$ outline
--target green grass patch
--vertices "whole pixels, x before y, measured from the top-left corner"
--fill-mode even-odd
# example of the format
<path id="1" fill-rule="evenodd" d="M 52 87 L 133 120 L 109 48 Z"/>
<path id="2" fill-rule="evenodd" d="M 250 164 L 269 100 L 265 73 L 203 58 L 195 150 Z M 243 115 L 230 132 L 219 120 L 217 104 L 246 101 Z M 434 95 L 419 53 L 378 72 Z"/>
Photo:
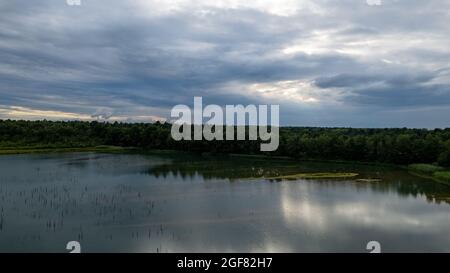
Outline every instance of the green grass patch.
<path id="1" fill-rule="evenodd" d="M 442 181 L 444 181 L 448 183 L 450 183 L 450 171 L 439 171 L 441 172 L 436 172 L 433 174 L 433 178 L 434 177 Z"/>
<path id="2" fill-rule="evenodd" d="M 443 171 L 445 169 L 442 167 L 430 164 L 412 164 L 408 166 L 408 170 L 415 172 L 425 173 L 428 174 L 432 174 L 439 171 Z"/>
<path id="3" fill-rule="evenodd" d="M 409 170 L 411 174 L 435 180 L 437 182 L 438 182 L 450 185 L 450 170 L 447 169 L 442 167 L 430 164 L 412 164 L 408 166 L 408 170 Z"/>
<path id="4" fill-rule="evenodd" d="M 265 179 L 272 180 L 288 180 L 309 179 L 336 179 L 351 178 L 355 177 L 359 175 L 358 173 L 297 173 L 299 174 L 287 175 L 278 176 L 274 177 L 269 177 Z"/>

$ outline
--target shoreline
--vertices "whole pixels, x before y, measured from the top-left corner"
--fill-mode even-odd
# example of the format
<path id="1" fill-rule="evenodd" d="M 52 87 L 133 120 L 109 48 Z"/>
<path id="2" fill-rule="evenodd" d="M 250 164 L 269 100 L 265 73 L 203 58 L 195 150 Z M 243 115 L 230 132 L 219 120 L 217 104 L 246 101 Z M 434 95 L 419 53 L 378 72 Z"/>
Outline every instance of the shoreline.
<path id="1" fill-rule="evenodd" d="M 118 152 L 124 152 L 132 150 L 132 148 L 125 148 L 117 146 L 96 146 L 92 147 L 0 147 L 0 156 L 5 155 L 35 154 L 58 153 L 86 152 L 107 152 L 111 153 Z"/>
<path id="2" fill-rule="evenodd" d="M 242 158 L 266 159 L 275 160 L 284 160 L 293 161 L 314 162 L 333 163 L 344 164 L 350 164 L 367 165 L 378 166 L 407 168 L 408 166 L 389 163 L 362 161 L 315 159 L 304 159 L 286 156 L 274 156 L 262 154 L 248 154 L 226 153 L 219 153 L 201 152 L 165 149 L 146 149 L 131 147 L 112 146 L 104 145 L 100 145 L 98 146 L 76 147 L 32 147 L 34 146 L 26 147 L 0 147 L 0 156 L 5 155 L 34 154 L 57 153 L 86 152 L 98 152 L 115 153 L 119 152 L 126 153 L 133 153 L 146 154 L 150 153 L 155 154 L 185 153 L 190 154 L 196 154 L 204 156 L 222 156 Z"/>
<path id="3" fill-rule="evenodd" d="M 80 147 L 32 147 L 34 146 L 26 147 L 0 147 L 0 156 L 12 155 L 35 154 L 62 153 L 92 152 L 105 153 L 129 153 L 146 154 L 151 153 L 155 154 L 186 153 L 196 153 L 191 151 L 166 150 L 154 149 L 142 149 L 131 147 L 110 146 L 104 145 L 98 145 L 100 146 Z M 280 160 L 326 163 L 349 164 L 366 165 L 386 167 L 397 168 L 403 169 L 412 175 L 432 180 L 438 183 L 450 186 L 450 181 L 433 175 L 433 174 L 422 172 L 416 169 L 412 169 L 410 166 L 415 164 L 407 165 L 401 165 L 377 162 L 354 161 L 338 160 L 314 159 L 301 159 L 285 156 L 276 156 L 252 154 L 238 154 L 234 153 L 224 154 L 209 153 L 201 152 L 201 156 L 209 156 L 213 155 L 246 158 Z M 433 165 L 431 164 L 423 164 L 426 165 Z"/>

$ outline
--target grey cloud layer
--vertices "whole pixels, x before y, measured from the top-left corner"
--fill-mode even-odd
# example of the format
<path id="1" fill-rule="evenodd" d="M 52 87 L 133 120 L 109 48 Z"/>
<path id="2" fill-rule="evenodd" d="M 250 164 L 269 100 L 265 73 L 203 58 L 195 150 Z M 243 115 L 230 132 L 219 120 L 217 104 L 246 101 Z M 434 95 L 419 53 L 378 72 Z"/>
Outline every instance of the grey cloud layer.
<path id="1" fill-rule="evenodd" d="M 167 117 L 171 106 L 181 103 L 191 104 L 193 96 L 203 95 L 205 103 L 227 104 L 280 103 L 282 111 L 281 123 L 294 125 L 357 126 L 361 127 L 386 126 L 447 127 L 450 123 L 441 113 L 450 113 L 450 57 L 449 2 L 443 1 L 385 0 L 381 6 L 368 6 L 364 0 L 326 1 L 281 1 L 277 4 L 261 1 L 184 1 L 123 1 L 83 0 L 80 7 L 67 6 L 64 0 L 9 1 L 1 0 L 0 8 L 0 106 L 20 106 L 33 109 L 59 111 L 96 116 L 135 116 L 150 115 Z M 283 97 L 284 90 L 273 90 L 269 93 L 259 92 L 252 85 L 284 86 L 283 82 L 307 83 L 311 90 L 305 91 L 301 85 L 290 93 L 293 97 Z M 429 121 L 414 119 L 426 110 Z M 300 100 L 305 93 L 314 98 L 314 102 Z M 404 118 L 403 112 L 410 112 L 411 119 Z"/>

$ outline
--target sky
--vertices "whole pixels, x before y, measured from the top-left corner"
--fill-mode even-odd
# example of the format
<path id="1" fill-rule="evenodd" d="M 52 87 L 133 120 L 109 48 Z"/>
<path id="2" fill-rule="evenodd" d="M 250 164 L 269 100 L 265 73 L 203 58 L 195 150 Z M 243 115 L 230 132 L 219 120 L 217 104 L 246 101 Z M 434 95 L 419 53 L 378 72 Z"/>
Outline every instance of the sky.
<path id="1" fill-rule="evenodd" d="M 203 96 L 203 104 L 280 104 L 280 125 L 342 127 L 406 127 L 425 128 L 450 127 L 450 0 L 312 0 L 197 0 L 80 0 L 82 5 L 68 5 L 67 0 L 0 0 L 0 119 L 99 120 L 105 121 L 146 122 L 170 119 L 170 109 L 177 104 L 193 105 L 194 96 Z"/>

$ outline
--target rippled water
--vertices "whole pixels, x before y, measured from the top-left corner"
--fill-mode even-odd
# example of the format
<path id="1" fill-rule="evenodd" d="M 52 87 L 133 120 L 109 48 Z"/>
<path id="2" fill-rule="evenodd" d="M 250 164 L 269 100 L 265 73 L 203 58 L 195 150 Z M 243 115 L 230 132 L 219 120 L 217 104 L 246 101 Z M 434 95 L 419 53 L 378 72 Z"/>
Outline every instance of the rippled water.
<path id="1" fill-rule="evenodd" d="M 383 167 L 315 163 L 235 157 L 199 156 L 173 153 L 148 155 L 76 153 L 64 154 L 0 156 L 0 252 L 68 252 L 65 248 L 68 241 L 80 241 L 83 252 L 342 252 L 366 252 L 367 241 L 379 241 L 383 251 L 450 251 L 450 187 L 431 181 L 413 176 L 402 170 Z M 353 180 L 334 180 L 319 181 L 305 180 L 276 182 L 254 177 L 320 171 L 348 171 L 360 173 L 362 178 L 381 178 L 383 182 L 360 182 Z"/>

